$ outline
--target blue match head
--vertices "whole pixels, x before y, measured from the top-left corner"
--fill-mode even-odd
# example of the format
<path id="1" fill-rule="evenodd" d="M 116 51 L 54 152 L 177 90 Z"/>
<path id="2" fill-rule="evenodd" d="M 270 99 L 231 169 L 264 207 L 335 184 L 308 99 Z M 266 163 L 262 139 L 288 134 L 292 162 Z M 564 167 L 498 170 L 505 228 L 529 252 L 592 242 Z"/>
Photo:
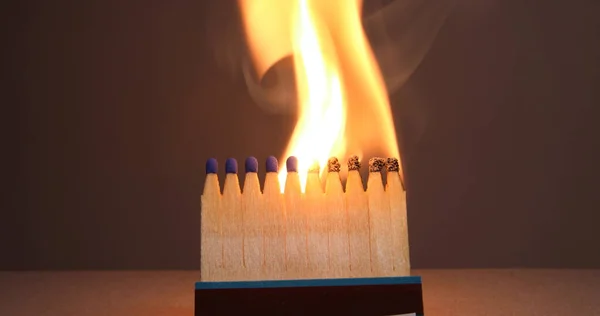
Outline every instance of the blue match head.
<path id="1" fill-rule="evenodd" d="M 266 173 L 273 172 L 277 173 L 278 171 L 278 159 L 273 156 L 269 156 L 266 161 Z"/>
<path id="2" fill-rule="evenodd" d="M 237 174 L 238 170 L 238 165 L 236 159 L 232 158 L 228 158 L 226 161 L 225 166 L 225 170 L 227 174 Z"/>
<path id="3" fill-rule="evenodd" d="M 245 162 L 245 172 L 248 173 L 256 173 L 258 170 L 258 162 L 256 158 L 254 157 L 248 157 Z"/>
<path id="4" fill-rule="evenodd" d="M 211 158 L 207 160 L 206 165 L 206 174 L 216 174 L 218 170 L 218 163 L 216 159 L 215 158 Z"/>
<path id="5" fill-rule="evenodd" d="M 286 164 L 287 172 L 297 172 L 298 170 L 298 160 L 295 156 L 291 156 L 287 159 Z"/>

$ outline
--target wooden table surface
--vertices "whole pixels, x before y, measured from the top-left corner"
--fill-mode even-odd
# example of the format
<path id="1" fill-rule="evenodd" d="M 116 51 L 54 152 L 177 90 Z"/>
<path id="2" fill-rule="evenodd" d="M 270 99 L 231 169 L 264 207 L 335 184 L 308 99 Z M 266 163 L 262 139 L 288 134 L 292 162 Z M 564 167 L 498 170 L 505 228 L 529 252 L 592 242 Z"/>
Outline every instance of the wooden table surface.
<path id="1" fill-rule="evenodd" d="M 66 271 L 62 272 L 0 272 L 0 315 L 13 316 L 94 316 L 99 315 L 126 316 L 166 316 L 193 315 L 193 302 L 194 284 L 199 276 L 199 271 Z M 423 276 L 425 312 L 426 316 L 466 315 L 470 316 L 485 315 L 507 316 L 512 315 L 542 316 L 560 315 L 587 316 L 600 315 L 600 270 L 522 270 L 414 270 L 413 274 Z"/>

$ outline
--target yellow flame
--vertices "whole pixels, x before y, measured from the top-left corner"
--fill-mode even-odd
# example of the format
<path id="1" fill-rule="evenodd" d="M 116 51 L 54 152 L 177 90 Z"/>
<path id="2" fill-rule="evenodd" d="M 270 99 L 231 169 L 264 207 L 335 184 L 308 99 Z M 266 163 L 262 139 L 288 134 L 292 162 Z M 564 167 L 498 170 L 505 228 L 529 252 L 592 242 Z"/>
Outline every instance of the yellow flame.
<path id="1" fill-rule="evenodd" d="M 239 0 L 247 38 L 257 72 L 262 75 L 272 64 L 288 54 L 293 54 L 298 96 L 298 121 L 281 162 L 291 156 L 297 156 L 299 165 L 298 170 L 302 186 L 304 190 L 307 171 L 313 163 L 318 162 L 324 172 L 328 157 L 335 156 L 343 160 L 350 155 L 373 154 L 400 158 L 392 115 L 385 88 L 380 72 L 363 30 L 361 20 L 362 0 L 336 0 Z M 279 175 L 283 191 L 286 174 L 284 167 Z"/>
<path id="2" fill-rule="evenodd" d="M 294 156 L 298 157 L 298 170 L 302 188 L 305 187 L 307 173 L 310 166 L 316 161 L 320 166 L 324 166 L 330 156 L 342 154 L 345 148 L 343 133 L 345 129 L 345 111 L 339 73 L 335 55 L 332 51 L 333 45 L 326 28 L 316 28 L 317 22 L 310 13 L 307 0 L 299 0 L 299 6 L 297 24 L 295 31 L 294 53 L 295 57 L 294 61 L 299 102 L 299 119 L 287 149 L 283 157 Z M 286 173 L 282 172 L 279 180 L 284 183 Z"/>

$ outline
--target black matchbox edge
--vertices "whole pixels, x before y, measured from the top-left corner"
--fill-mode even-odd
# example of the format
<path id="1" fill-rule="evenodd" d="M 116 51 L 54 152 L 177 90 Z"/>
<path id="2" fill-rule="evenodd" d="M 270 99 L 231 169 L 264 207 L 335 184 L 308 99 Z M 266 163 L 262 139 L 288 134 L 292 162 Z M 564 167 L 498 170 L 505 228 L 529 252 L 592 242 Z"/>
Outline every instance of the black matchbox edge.
<path id="1" fill-rule="evenodd" d="M 245 314 L 266 316 L 275 315 L 345 315 L 378 316 L 393 315 L 414 313 L 418 315 L 424 315 L 423 299 L 421 278 L 417 276 L 400 277 L 341 279 L 299 280 L 264 281 L 216 282 L 197 282 L 195 290 L 195 316 L 206 315 L 224 316 Z"/>

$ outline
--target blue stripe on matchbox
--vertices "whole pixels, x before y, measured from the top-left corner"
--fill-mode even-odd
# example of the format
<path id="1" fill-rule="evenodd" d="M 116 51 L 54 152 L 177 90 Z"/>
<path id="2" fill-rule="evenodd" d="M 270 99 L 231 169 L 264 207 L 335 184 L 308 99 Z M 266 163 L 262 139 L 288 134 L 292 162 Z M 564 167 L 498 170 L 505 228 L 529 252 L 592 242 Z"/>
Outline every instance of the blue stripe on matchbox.
<path id="1" fill-rule="evenodd" d="M 239 281 L 217 282 L 195 282 L 195 290 L 220 289 L 241 289 L 264 288 L 299 287 L 316 287 L 339 286 L 358 286 L 381 285 L 417 284 L 421 284 L 421 276 L 407 276 L 405 277 L 392 277 L 370 278 L 355 278 L 333 279 L 317 279 L 295 280 L 252 281 Z"/>

